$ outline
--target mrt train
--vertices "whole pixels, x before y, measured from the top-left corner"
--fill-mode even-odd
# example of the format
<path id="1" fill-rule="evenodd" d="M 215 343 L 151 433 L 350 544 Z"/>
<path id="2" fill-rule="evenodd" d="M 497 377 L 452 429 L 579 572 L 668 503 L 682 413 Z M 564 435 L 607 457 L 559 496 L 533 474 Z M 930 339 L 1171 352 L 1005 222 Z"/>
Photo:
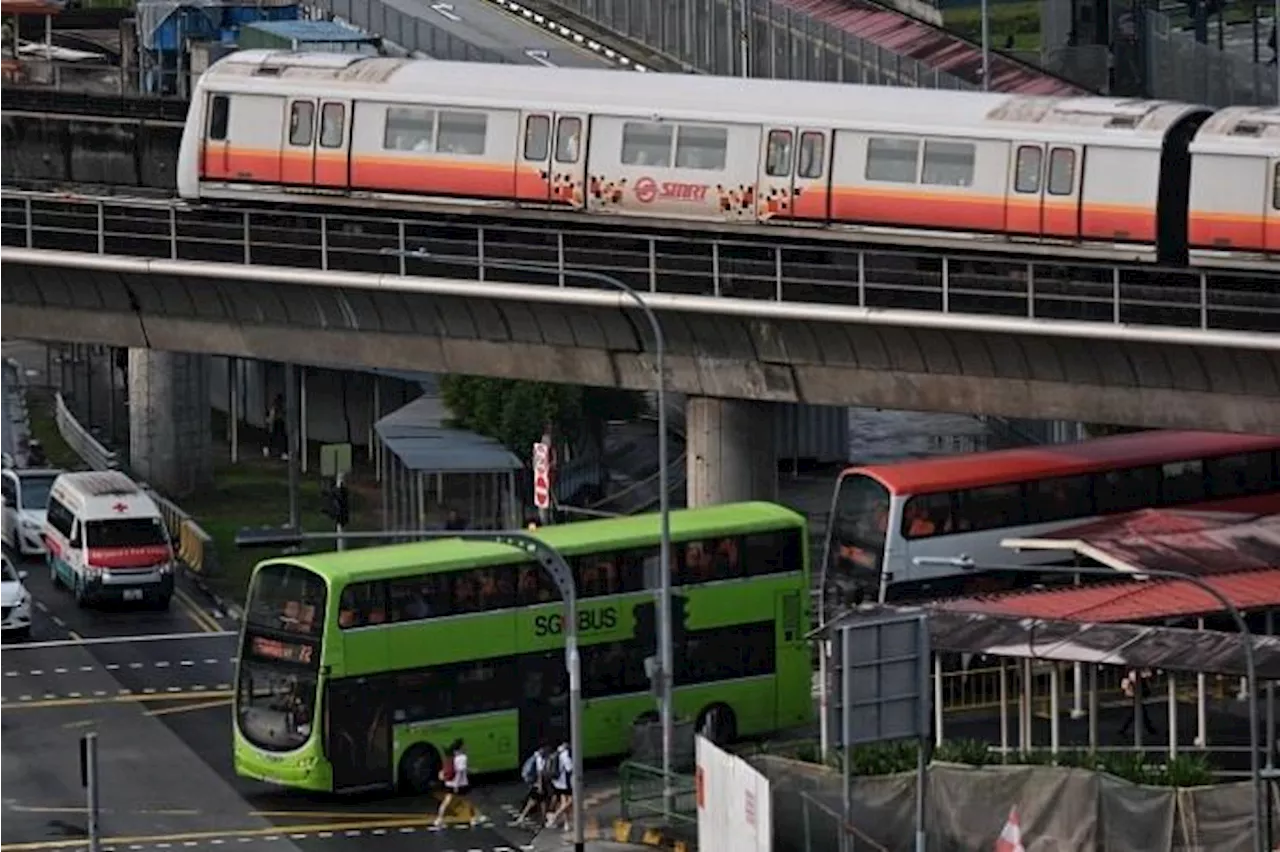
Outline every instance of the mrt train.
<path id="1" fill-rule="evenodd" d="M 824 231 L 992 250 L 1075 255 L 1113 260 L 1280 269 L 1280 107 L 1233 107 L 1220 110 L 1166 101 L 1046 97 L 769 80 L 461 63 L 395 58 L 248 50 L 225 57 L 202 76 L 192 99 L 179 154 L 178 191 L 187 199 L 321 203 L 398 208 L 446 205 L 561 210 L 570 215 L 663 226 Z"/>

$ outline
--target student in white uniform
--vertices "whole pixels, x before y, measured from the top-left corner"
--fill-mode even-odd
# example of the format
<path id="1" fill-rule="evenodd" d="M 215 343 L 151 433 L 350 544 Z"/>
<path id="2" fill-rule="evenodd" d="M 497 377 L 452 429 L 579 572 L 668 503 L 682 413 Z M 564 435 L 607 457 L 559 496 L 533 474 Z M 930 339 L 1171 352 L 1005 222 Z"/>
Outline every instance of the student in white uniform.
<path id="1" fill-rule="evenodd" d="M 470 792 L 469 775 L 469 763 L 464 741 L 457 738 L 447 751 L 445 761 L 439 776 L 445 787 L 446 794 L 438 809 L 437 816 L 434 824 L 438 828 L 442 826 L 446 815 L 455 800 L 460 800 L 464 803 L 469 804 L 472 812 L 471 822 L 473 826 L 481 822 L 481 816 L 477 808 L 467 798 Z"/>
<path id="2" fill-rule="evenodd" d="M 561 743 L 552 757 L 556 770 L 552 780 L 553 794 L 558 804 L 556 808 L 547 819 L 547 827 L 554 827 L 561 816 L 565 816 L 564 823 L 566 830 L 570 823 L 569 810 L 573 807 L 572 786 L 572 772 L 573 766 L 572 759 L 567 743 Z"/>

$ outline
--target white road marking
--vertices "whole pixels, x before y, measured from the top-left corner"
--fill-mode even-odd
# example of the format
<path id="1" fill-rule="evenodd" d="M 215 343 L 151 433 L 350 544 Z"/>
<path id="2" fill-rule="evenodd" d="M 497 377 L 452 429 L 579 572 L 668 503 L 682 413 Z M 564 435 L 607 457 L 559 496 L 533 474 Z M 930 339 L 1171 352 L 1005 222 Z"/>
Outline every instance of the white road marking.
<path id="1" fill-rule="evenodd" d="M 70 639 L 28 643 L 5 649 L 7 653 L 62 647 L 76 647 L 90 645 L 117 644 L 187 640 L 197 639 L 204 640 L 218 638 L 233 637 L 238 634 L 234 631 L 220 631 L 216 632 L 156 633 L 114 637 L 104 637 L 74 640 Z"/>
<path id="2" fill-rule="evenodd" d="M 170 663 L 167 661 L 156 661 L 154 664 L 155 667 L 160 668 L 164 668 L 169 667 Z"/>

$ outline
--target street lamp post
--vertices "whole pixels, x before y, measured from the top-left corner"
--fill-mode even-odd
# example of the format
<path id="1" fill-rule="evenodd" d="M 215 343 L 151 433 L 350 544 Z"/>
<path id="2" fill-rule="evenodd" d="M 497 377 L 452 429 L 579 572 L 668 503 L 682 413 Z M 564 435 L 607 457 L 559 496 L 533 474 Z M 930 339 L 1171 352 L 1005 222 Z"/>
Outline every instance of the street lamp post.
<path id="1" fill-rule="evenodd" d="M 433 254 L 424 250 L 382 250 L 386 253 L 410 258 L 431 259 L 520 272 L 553 273 L 599 282 L 618 290 L 633 302 L 646 316 L 655 344 L 658 423 L 660 546 L 659 562 L 660 582 L 657 628 L 658 636 L 659 670 L 656 674 L 658 690 L 662 746 L 663 794 L 663 818 L 670 822 L 674 794 L 672 784 L 673 724 L 672 682 L 673 660 L 670 547 L 670 500 L 667 410 L 665 394 L 665 338 L 657 315 L 640 293 L 616 277 L 592 270 L 565 269 L 549 264 L 486 259 L 482 262 L 472 257 Z"/>
<path id="2" fill-rule="evenodd" d="M 560 552 L 535 536 L 523 531 L 452 531 L 432 530 L 307 533 L 295 528 L 268 528 L 240 530 L 234 539 L 237 547 L 291 546 L 303 542 L 360 539 L 379 539 L 407 537 L 433 539 L 459 538 L 501 544 L 519 549 L 539 563 L 556 584 L 564 602 L 564 632 L 566 644 L 565 662 L 569 678 L 570 742 L 573 768 L 571 781 L 574 802 L 572 821 L 572 843 L 574 852 L 585 852 L 585 824 L 582 804 L 584 800 L 583 781 L 581 667 L 577 638 L 577 592 L 571 569 Z"/>
<path id="3" fill-rule="evenodd" d="M 1262 831 L 1263 807 L 1263 790 L 1259 752 L 1259 723 L 1255 661 L 1252 635 L 1241 613 L 1227 597 L 1200 577 L 1168 570 L 1144 568 L 1131 576 L 1153 577 L 1191 583 L 1217 600 L 1234 621 L 1239 632 L 1243 649 L 1249 695 L 1250 754 L 1253 808 L 1253 845 L 1255 852 L 1265 852 Z M 984 570 L 1023 573 L 1043 573 L 1046 566 L 991 564 L 977 565 L 971 557 L 963 554 L 957 557 L 917 557 L 912 560 L 916 565 L 956 567 L 969 572 L 980 567 Z M 1128 573 L 1104 567 L 1073 567 L 1058 569 L 1072 574 L 1102 576 L 1117 579 Z"/>

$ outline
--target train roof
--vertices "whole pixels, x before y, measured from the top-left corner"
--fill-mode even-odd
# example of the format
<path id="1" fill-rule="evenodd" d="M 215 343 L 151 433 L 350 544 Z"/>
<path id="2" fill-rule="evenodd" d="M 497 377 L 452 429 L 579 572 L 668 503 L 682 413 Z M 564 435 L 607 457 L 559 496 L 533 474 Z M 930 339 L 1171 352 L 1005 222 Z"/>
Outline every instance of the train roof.
<path id="1" fill-rule="evenodd" d="M 1206 458 L 1243 453 L 1280 449 L 1280 436 L 1257 436 L 1240 434 L 1185 431 L 1156 431 L 1119 435 L 1071 444 L 1039 446 L 852 468 L 845 473 L 868 475 L 885 485 L 892 493 L 906 495 L 972 488 L 1040 478 L 1076 475 L 1109 468 L 1116 465 L 1144 466 L 1182 459 Z"/>
<path id="2" fill-rule="evenodd" d="M 201 87 L 243 87 L 266 93 L 358 91 L 367 99 L 387 101 L 430 94 L 432 103 L 464 102 L 469 105 L 600 112 L 602 108 L 677 120 L 760 121 L 786 115 L 788 123 L 823 125 L 842 119 L 891 131 L 918 132 L 925 128 L 944 128 L 948 134 L 971 132 L 982 136 L 999 130 L 1001 125 L 1032 127 L 1078 135 L 1081 128 L 1090 128 L 1112 140 L 1158 142 L 1175 122 L 1189 112 L 1206 108 L 1162 101 L 1085 97 L 1068 98 L 918 89 L 850 84 L 572 69 L 248 49 L 229 55 L 212 66 L 201 79 Z"/>
<path id="3" fill-rule="evenodd" d="M 1280 106 L 1236 106 L 1223 109 L 1215 113 L 1201 126 L 1192 143 L 1190 150 L 1194 153 L 1247 154 L 1257 155 L 1261 153 L 1280 158 Z"/>

